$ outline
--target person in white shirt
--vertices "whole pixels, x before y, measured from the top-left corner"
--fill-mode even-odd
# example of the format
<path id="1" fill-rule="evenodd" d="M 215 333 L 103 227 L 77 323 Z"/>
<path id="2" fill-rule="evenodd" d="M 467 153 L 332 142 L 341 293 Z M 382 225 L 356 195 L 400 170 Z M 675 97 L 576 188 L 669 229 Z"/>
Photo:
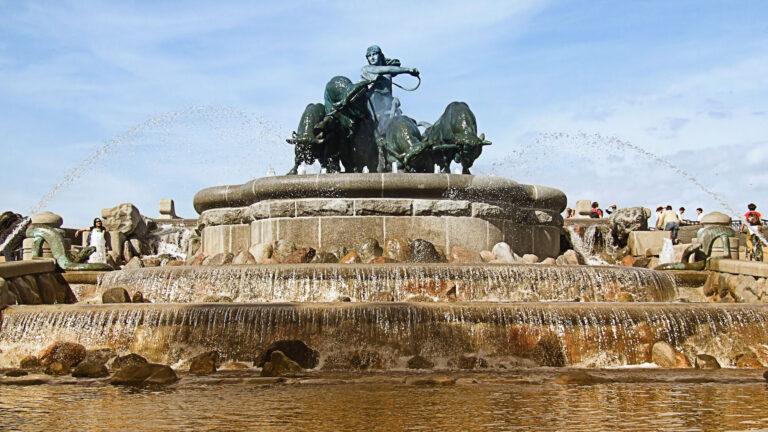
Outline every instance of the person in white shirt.
<path id="1" fill-rule="evenodd" d="M 703 214 L 703 210 L 702 208 L 698 208 L 696 209 L 697 215 L 697 219 L 695 219 L 699 222 L 701 222 L 704 215 Z"/>

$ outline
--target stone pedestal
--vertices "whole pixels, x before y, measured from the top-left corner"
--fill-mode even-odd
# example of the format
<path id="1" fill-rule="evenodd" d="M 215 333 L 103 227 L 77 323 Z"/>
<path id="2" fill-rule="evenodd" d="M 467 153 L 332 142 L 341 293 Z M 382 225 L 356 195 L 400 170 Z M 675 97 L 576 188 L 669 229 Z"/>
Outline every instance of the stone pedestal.
<path id="1" fill-rule="evenodd" d="M 492 248 L 494 244 L 505 240 L 518 255 L 533 253 L 541 258 L 558 256 L 560 246 L 560 235 L 563 223 L 561 215 L 566 203 L 566 196 L 557 189 L 519 184 L 513 181 L 496 177 L 442 174 L 375 173 L 371 174 L 338 174 L 311 176 L 287 176 L 258 179 L 240 186 L 226 186 L 199 191 L 195 198 L 195 208 L 202 213 L 199 221 L 202 233 L 203 251 L 208 255 L 224 252 L 236 253 L 259 243 L 287 240 L 299 246 L 320 249 L 341 246 L 356 248 L 365 238 L 375 238 L 383 245 L 387 240 L 400 237 L 425 239 L 447 253 L 455 245 L 478 251 Z"/>
<path id="2" fill-rule="evenodd" d="M 633 256 L 642 256 L 648 254 L 657 256 L 663 245 L 663 240 L 667 238 L 671 238 L 671 231 L 663 231 L 657 230 L 655 231 L 635 231 L 631 232 L 628 238 L 628 245 Z"/>
<path id="3" fill-rule="evenodd" d="M 22 260 L 33 260 L 33 250 L 35 239 L 31 238 L 24 238 L 22 245 Z M 52 253 L 50 247 L 48 243 L 44 241 L 42 247 L 42 257 L 49 258 L 55 258 Z M 64 247 L 65 245 L 66 250 L 71 250 L 71 240 L 67 239 L 63 239 Z"/>

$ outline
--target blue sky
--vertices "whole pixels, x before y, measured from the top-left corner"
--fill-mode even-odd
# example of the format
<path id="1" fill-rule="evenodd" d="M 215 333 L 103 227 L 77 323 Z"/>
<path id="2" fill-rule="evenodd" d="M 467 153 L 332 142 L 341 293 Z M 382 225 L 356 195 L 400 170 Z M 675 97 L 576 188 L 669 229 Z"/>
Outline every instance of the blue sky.
<path id="1" fill-rule="evenodd" d="M 0 0 L 0 148 L 5 183 L 0 192 L 0 209 L 28 213 L 58 184 L 62 185 L 43 208 L 62 214 L 68 227 L 85 225 L 105 207 L 133 201 L 147 216 L 156 216 L 160 198 L 174 198 L 179 215 L 193 218 L 192 197 L 197 190 L 213 185 L 238 184 L 265 174 L 271 166 L 280 174 L 291 167 L 292 147 L 285 143 L 307 102 L 320 102 L 325 82 L 336 74 L 358 79 L 367 45 L 379 43 L 385 54 L 421 71 L 423 83 L 415 93 L 396 91 L 406 115 L 432 123 L 452 99 L 466 101 L 478 117 L 478 127 L 492 141 L 472 172 L 504 176 L 523 183 L 543 184 L 563 189 L 572 205 L 579 198 L 626 206 L 667 204 L 721 211 L 715 200 L 674 171 L 618 143 L 626 142 L 652 153 L 688 172 L 739 212 L 751 201 L 767 207 L 768 155 L 768 2 L 682 1 L 340 2 L 97 2 L 77 1 L 21 2 Z"/>

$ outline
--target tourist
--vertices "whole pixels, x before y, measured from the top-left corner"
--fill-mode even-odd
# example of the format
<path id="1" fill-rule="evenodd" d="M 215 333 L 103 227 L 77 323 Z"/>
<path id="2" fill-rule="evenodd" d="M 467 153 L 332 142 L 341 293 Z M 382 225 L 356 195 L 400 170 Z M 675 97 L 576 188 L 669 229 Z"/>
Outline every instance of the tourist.
<path id="1" fill-rule="evenodd" d="M 606 213 L 609 215 L 613 214 L 617 209 L 617 205 L 613 204 L 614 205 L 610 205 L 606 210 Z"/>
<path id="2" fill-rule="evenodd" d="M 599 203 L 597 202 L 593 202 L 591 206 L 591 209 L 590 218 L 601 218 L 603 217 L 603 213 L 601 209 L 599 207 Z"/>
<path id="3" fill-rule="evenodd" d="M 701 223 L 702 220 L 704 216 L 703 214 L 703 210 L 702 208 L 698 208 L 696 209 L 697 215 L 697 222 Z"/>
<path id="4" fill-rule="evenodd" d="M 748 212 L 744 214 L 744 219 L 741 224 L 741 232 L 746 232 L 747 251 L 746 260 L 763 261 L 763 253 L 759 228 L 762 224 L 762 218 L 760 213 L 756 211 L 756 206 L 753 202 L 748 205 Z"/>
<path id="5" fill-rule="evenodd" d="M 78 230 L 75 234 L 75 238 L 77 238 L 81 232 L 89 232 L 86 241 L 88 247 L 92 247 L 94 251 L 90 256 L 88 262 L 91 263 L 106 263 L 107 241 L 107 233 L 103 226 L 103 221 L 99 218 L 95 218 L 92 227 Z"/>
<path id="6" fill-rule="evenodd" d="M 662 215 L 664 211 L 664 207 L 662 206 L 658 206 L 655 213 L 655 221 L 653 225 L 655 228 L 659 226 Z"/>
<path id="7" fill-rule="evenodd" d="M 661 216 L 657 221 L 656 228 L 658 230 L 662 229 L 665 231 L 671 231 L 673 243 L 677 244 L 678 242 L 677 236 L 679 228 L 681 221 L 680 216 L 674 212 L 671 205 L 667 205 Z"/>
<path id="8" fill-rule="evenodd" d="M 575 216 L 575 210 L 572 208 L 566 208 L 565 213 L 565 219 L 567 219 L 571 218 Z"/>
<path id="9" fill-rule="evenodd" d="M 378 45 L 368 47 L 366 54 L 368 64 L 361 69 L 361 78 L 372 83 L 368 92 L 368 97 L 373 111 L 372 113 L 377 122 L 377 132 L 383 136 L 391 119 L 399 114 L 399 101 L 395 101 L 392 94 L 392 77 L 401 74 L 419 75 L 418 69 L 401 67 L 401 63 L 398 59 L 387 59 Z"/>

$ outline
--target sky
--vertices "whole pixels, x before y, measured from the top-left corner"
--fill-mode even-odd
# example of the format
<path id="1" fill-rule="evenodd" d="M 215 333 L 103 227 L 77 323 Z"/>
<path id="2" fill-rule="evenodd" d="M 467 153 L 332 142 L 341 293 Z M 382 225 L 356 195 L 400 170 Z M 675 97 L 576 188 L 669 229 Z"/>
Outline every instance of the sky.
<path id="1" fill-rule="evenodd" d="M 0 1 L 0 161 L 5 183 L 0 190 L 0 211 L 10 210 L 24 214 L 47 210 L 63 215 L 66 227 L 88 226 L 101 209 L 132 201 L 146 216 L 156 217 L 159 199 L 174 198 L 179 216 L 197 217 L 191 202 L 196 191 L 211 186 L 243 183 L 273 170 L 282 175 L 292 167 L 293 147 L 286 143 L 306 104 L 321 102 L 326 81 L 339 74 L 358 81 L 368 45 L 379 44 L 384 54 L 420 71 L 423 84 L 413 93 L 394 89 L 405 113 L 419 121 L 435 122 L 450 101 L 466 101 L 476 115 L 479 129 L 491 142 L 473 168 L 473 173 L 502 176 L 522 183 L 546 185 L 564 190 L 572 207 L 578 199 L 598 200 L 602 206 L 685 206 L 691 218 L 696 207 L 742 214 L 749 202 L 768 207 L 768 49 L 768 3 L 761 1 L 466 1 L 433 2 L 295 1 L 280 2 L 228 1 Z M 395 78 L 406 87 L 416 83 L 410 76 Z"/>

